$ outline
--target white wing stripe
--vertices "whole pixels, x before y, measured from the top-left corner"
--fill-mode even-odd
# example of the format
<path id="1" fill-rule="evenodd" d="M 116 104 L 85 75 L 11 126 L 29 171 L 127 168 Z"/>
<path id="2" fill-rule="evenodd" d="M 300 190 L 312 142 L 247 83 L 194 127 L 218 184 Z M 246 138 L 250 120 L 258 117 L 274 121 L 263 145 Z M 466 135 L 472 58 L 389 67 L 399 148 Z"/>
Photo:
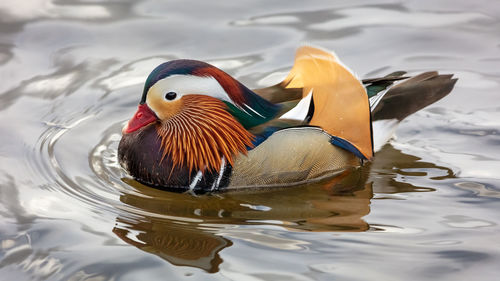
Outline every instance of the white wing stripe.
<path id="1" fill-rule="evenodd" d="M 280 119 L 292 119 L 301 121 L 305 120 L 307 116 L 312 98 L 312 90 L 311 90 L 308 95 L 304 98 L 293 108 L 281 116 Z"/>

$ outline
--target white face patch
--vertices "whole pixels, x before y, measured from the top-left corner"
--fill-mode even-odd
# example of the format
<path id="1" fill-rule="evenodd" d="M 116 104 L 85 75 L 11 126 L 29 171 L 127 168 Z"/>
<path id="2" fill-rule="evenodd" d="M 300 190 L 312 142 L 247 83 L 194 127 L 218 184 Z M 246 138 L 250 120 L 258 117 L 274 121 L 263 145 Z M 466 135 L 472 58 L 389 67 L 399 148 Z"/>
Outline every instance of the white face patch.
<path id="1" fill-rule="evenodd" d="M 203 77 L 192 75 L 173 75 L 156 82 L 148 91 L 148 95 L 163 96 L 166 102 L 180 99 L 184 95 L 192 94 L 207 95 L 234 104 L 234 103 L 229 96 L 216 79 L 210 76 Z M 176 98 L 172 100 L 165 99 L 165 95 L 170 92 L 173 92 L 177 94 Z"/>

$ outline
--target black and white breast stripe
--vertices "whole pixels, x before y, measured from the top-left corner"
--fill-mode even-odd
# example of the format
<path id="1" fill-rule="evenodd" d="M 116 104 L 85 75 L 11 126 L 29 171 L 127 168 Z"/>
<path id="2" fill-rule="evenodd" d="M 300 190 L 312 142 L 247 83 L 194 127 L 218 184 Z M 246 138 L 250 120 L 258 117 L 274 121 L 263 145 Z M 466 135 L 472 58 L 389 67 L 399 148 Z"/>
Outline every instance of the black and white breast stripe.
<path id="1" fill-rule="evenodd" d="M 219 191 L 221 190 L 229 184 L 229 180 L 232 170 L 231 166 L 223 156 L 221 159 L 221 166 L 217 172 L 211 172 L 205 171 L 205 173 L 199 171 L 191 178 L 189 186 L 189 192 L 200 193 Z"/>

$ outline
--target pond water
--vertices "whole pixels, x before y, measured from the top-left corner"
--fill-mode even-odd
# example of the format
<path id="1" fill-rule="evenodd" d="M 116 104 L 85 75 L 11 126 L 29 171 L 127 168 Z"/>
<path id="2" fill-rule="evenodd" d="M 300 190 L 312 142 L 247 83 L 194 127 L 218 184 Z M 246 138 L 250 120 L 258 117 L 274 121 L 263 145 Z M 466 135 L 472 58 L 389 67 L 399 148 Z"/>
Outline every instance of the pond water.
<path id="1" fill-rule="evenodd" d="M 409 280 L 498 280 L 500 269 L 500 93 L 500 4 L 496 1 L 428 1 L 216 1 L 99 1 L 1 0 L 0 11 L 0 275 L 2 280 Z M 146 75 L 160 62 L 176 58 L 192 58 L 212 62 L 251 87 L 268 85 L 270 77 L 291 67 L 295 49 L 305 42 L 333 50 L 362 78 L 379 76 L 401 69 L 413 74 L 429 70 L 455 74 L 459 79 L 453 92 L 441 101 L 404 120 L 396 132 L 396 137 L 376 155 L 375 161 L 339 180 L 322 182 L 313 185 L 248 193 L 229 193 L 197 196 L 159 191 L 135 183 L 117 165 L 116 152 L 122 125 L 134 113 Z"/>

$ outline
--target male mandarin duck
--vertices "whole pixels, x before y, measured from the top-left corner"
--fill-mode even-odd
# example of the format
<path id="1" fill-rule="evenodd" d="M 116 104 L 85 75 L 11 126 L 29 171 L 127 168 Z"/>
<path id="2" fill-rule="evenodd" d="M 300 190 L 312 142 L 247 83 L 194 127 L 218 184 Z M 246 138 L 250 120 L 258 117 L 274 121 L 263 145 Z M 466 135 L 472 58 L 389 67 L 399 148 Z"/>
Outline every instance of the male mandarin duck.
<path id="1" fill-rule="evenodd" d="M 298 49 L 293 68 L 282 83 L 263 89 L 251 90 L 223 71 L 207 63 L 193 60 L 175 60 L 164 63 L 155 68 L 147 78 L 137 112 L 123 129 L 118 151 L 119 162 L 138 182 L 168 190 L 204 192 L 250 188 L 296 185 L 335 176 L 349 168 L 362 165 L 364 161 L 372 159 L 375 153 L 390 137 L 396 125 L 407 116 L 440 99 L 450 92 L 456 81 L 451 75 L 440 75 L 436 72 L 427 72 L 408 79 L 403 72 L 396 72 L 381 78 L 360 80 L 331 53 L 317 48 L 305 46 Z M 397 80 L 406 80 L 391 87 Z"/>

